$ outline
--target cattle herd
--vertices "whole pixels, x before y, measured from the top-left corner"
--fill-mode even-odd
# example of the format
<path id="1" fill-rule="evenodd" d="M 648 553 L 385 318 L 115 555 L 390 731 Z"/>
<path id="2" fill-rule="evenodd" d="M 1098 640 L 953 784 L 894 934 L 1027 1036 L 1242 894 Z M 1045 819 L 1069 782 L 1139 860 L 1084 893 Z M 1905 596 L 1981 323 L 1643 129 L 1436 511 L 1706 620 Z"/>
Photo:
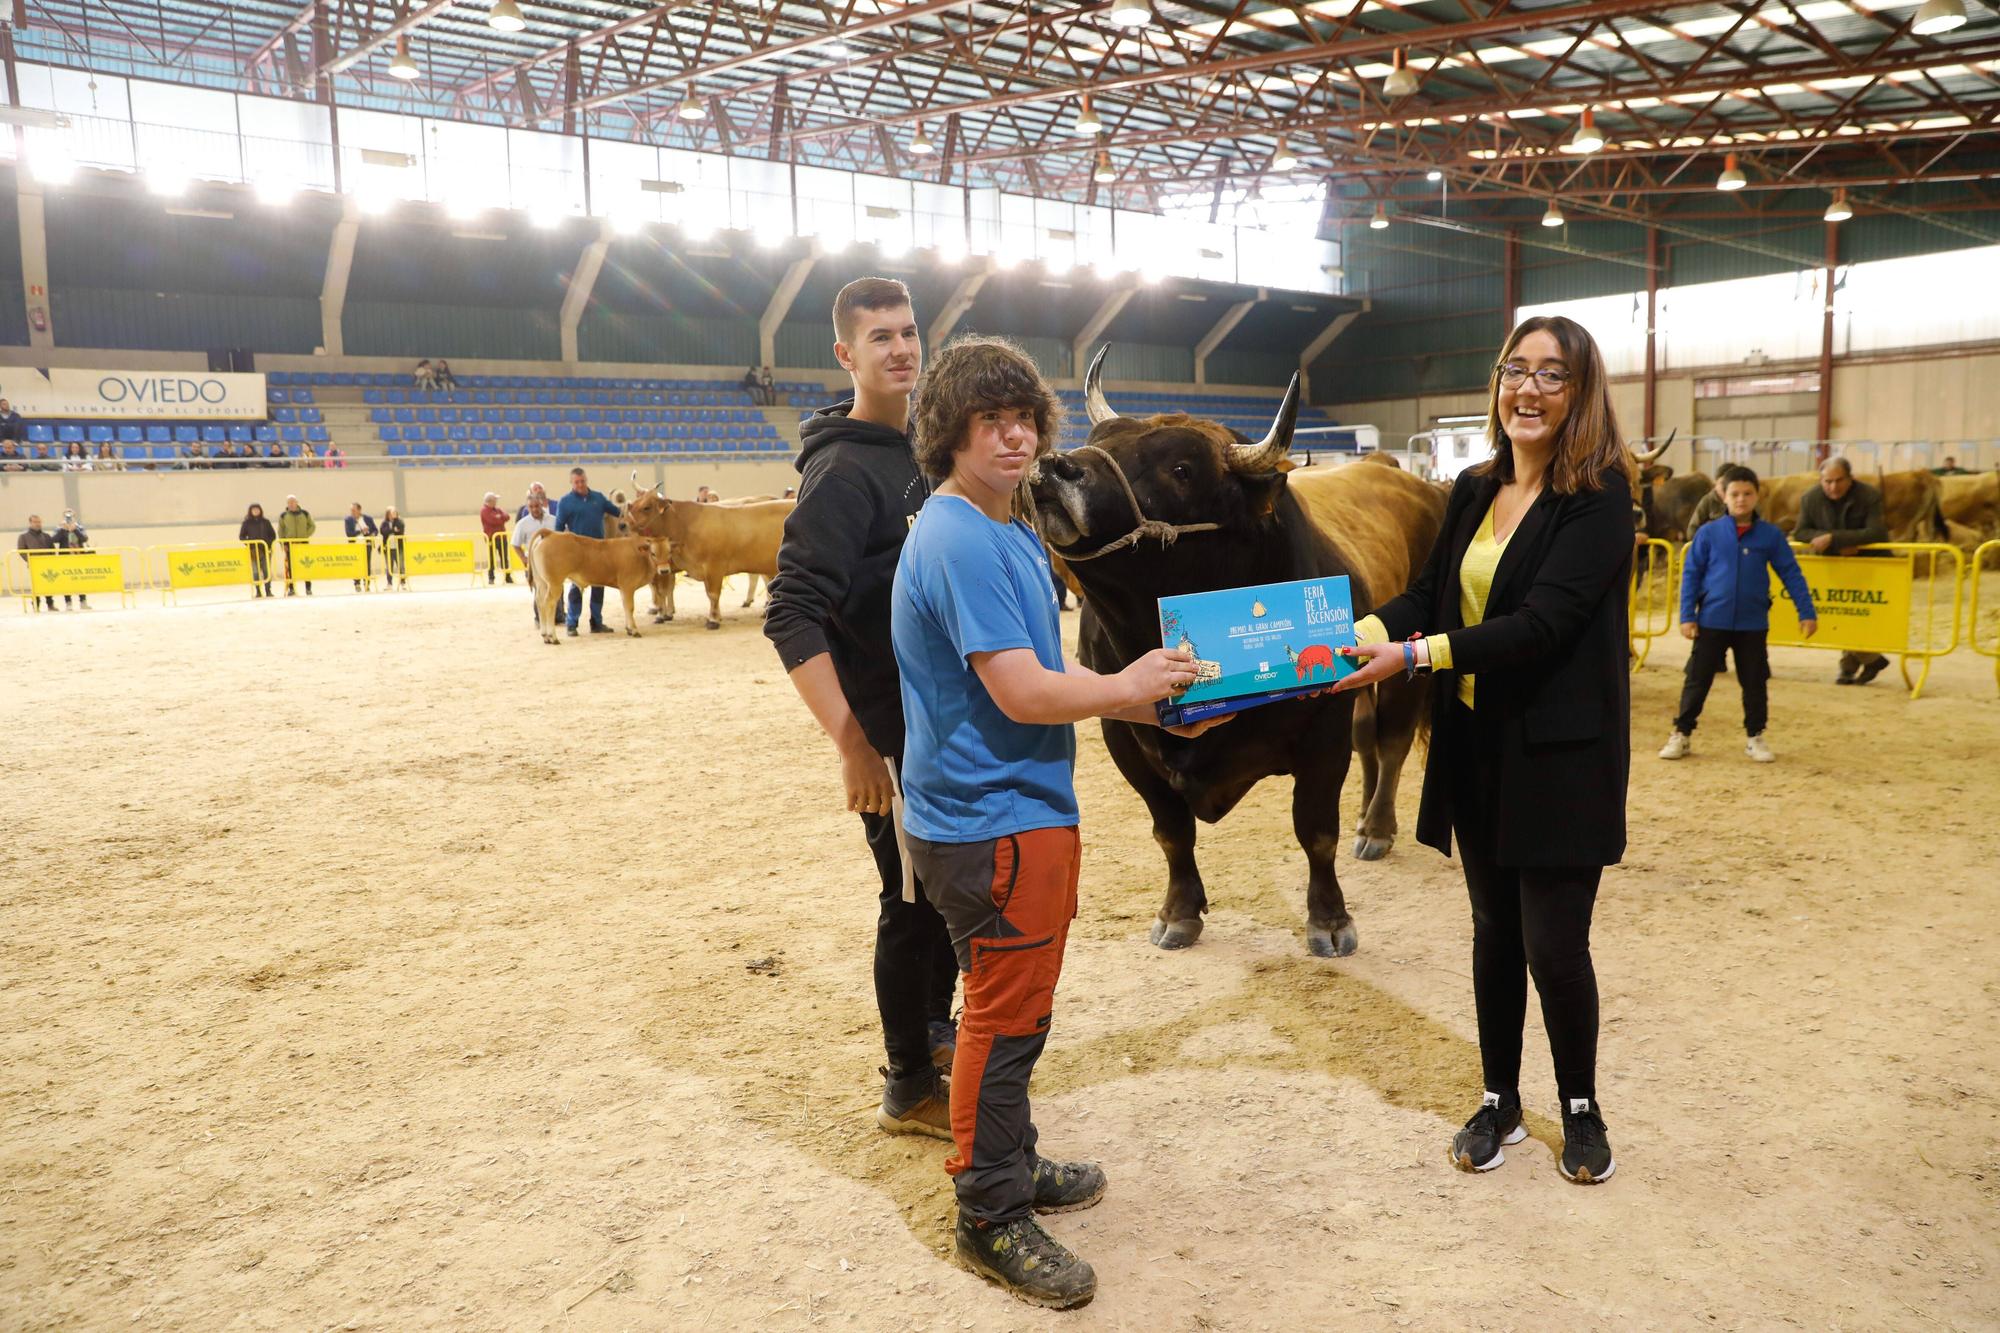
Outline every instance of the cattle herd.
<path id="1" fill-rule="evenodd" d="M 1945 542 L 1968 552 L 1988 538 L 2000 521 L 2000 471 L 1942 477 L 1924 469 L 1872 474 L 1856 473 L 1882 493 L 1885 524 L 1891 541 Z M 1701 471 L 1677 476 L 1672 468 L 1654 464 L 1642 469 L 1641 512 L 1634 517 L 1644 535 L 1676 543 L 1688 541 L 1691 516 L 1714 481 Z M 1760 479 L 1759 513 L 1787 534 L 1796 524 L 1801 496 L 1820 481 L 1817 471 Z"/>

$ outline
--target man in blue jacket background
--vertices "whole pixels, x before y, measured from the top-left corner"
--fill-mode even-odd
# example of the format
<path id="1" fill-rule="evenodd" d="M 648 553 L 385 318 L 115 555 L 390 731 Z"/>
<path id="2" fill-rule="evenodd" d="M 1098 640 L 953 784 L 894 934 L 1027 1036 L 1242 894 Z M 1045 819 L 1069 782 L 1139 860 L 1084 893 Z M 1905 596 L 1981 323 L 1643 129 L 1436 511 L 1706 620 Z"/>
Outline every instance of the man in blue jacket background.
<path id="1" fill-rule="evenodd" d="M 1768 632 L 1771 600 L 1769 571 L 1775 568 L 1798 613 L 1802 633 L 1809 638 L 1817 629 L 1816 609 L 1797 560 L 1780 528 L 1757 517 L 1758 479 L 1744 467 L 1730 477 L 1724 493 L 1725 515 L 1699 527 L 1687 551 L 1681 583 L 1681 633 L 1694 642 L 1685 670 L 1685 682 L 1672 734 L 1659 753 L 1662 759 L 1677 760 L 1690 754 L 1690 740 L 1715 676 L 1721 671 L 1726 653 L 1733 651 L 1744 703 L 1745 753 L 1756 762 L 1771 762 L 1776 758 L 1762 736 L 1767 724 Z"/>
<path id="2" fill-rule="evenodd" d="M 584 537 L 602 540 L 605 534 L 604 519 L 621 515 L 619 508 L 602 493 L 590 489 L 584 468 L 574 467 L 570 473 L 571 491 L 563 496 L 556 509 L 555 527 L 557 531 L 568 531 Z M 594 634 L 611 632 L 603 620 L 604 587 L 594 585 L 590 590 L 590 631 Z M 575 637 L 582 604 L 582 589 L 572 582 L 568 587 L 566 610 L 566 633 Z"/>

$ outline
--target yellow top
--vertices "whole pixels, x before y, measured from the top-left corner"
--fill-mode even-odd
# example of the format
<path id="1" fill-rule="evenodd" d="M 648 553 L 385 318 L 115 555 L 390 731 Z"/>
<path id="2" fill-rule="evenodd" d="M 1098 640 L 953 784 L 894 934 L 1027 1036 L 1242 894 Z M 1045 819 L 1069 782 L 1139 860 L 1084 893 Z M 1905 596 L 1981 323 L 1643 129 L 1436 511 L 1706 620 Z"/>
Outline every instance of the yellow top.
<path id="1" fill-rule="evenodd" d="M 1481 623 L 1496 569 L 1507 542 L 1495 539 L 1492 510 L 1490 505 L 1462 559 L 1460 567 L 1460 606 L 1462 622 L 1467 628 Z M 1425 640 L 1432 670 L 1450 670 L 1453 662 L 1447 634 L 1440 633 L 1426 636 Z M 1388 640 L 1386 627 L 1377 616 L 1369 615 L 1356 624 L 1357 643 L 1380 643 Z M 1458 695 L 1468 708 L 1474 707 L 1474 678 L 1469 674 L 1461 674 L 1457 685 Z"/>

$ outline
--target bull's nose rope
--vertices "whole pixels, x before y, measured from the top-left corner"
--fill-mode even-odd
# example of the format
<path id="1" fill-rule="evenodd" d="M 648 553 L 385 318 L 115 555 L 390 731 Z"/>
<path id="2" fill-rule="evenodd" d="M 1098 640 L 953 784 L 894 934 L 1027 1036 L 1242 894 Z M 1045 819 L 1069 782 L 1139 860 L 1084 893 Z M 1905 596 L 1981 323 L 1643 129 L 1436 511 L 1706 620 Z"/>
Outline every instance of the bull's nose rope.
<path id="1" fill-rule="evenodd" d="M 1149 518 L 1145 513 L 1125 473 L 1117 462 L 1108 452 L 1097 446 L 1084 445 L 1068 452 L 1070 456 L 1089 452 L 1103 458 L 1120 485 L 1131 507 L 1136 526 L 1127 534 L 1090 552 L 1081 554 L 1058 553 L 1064 561 L 1070 563 L 1097 558 L 1132 545 L 1148 537 L 1158 539 L 1164 547 L 1173 544 L 1180 535 L 1191 532 L 1219 530 L 1223 526 L 1217 523 L 1175 524 Z"/>

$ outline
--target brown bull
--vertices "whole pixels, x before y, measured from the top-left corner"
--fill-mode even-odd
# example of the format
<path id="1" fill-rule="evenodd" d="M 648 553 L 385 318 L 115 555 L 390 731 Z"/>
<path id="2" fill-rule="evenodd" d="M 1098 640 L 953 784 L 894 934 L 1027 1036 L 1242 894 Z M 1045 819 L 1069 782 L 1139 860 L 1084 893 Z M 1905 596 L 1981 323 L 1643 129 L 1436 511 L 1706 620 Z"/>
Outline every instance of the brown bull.
<path id="1" fill-rule="evenodd" d="M 557 607 L 565 579 L 582 587 L 614 587 L 621 593 L 625 615 L 625 633 L 638 638 L 634 605 L 635 591 L 651 583 L 658 566 L 658 543 L 643 537 L 593 539 L 572 533 L 539 531 L 532 536 L 527 552 L 540 614 L 539 627 L 544 643 L 558 644 L 555 628 L 560 620 Z"/>
<path id="2" fill-rule="evenodd" d="M 1691 539 L 1690 524 L 1696 508 L 1713 487 L 1713 480 L 1705 473 L 1697 472 L 1676 476 L 1672 468 L 1655 464 L 1644 468 L 1638 500 L 1644 516 L 1644 528 L 1646 536 L 1679 544 Z"/>
<path id="3" fill-rule="evenodd" d="M 1906 471 L 1868 476 L 1856 470 L 1854 480 L 1875 486 L 1882 494 L 1885 527 L 1890 541 L 1920 541 L 1945 540 L 1948 534 L 1945 516 L 1941 508 L 1941 480 L 1927 471 Z M 1796 527 L 1801 497 L 1820 482 L 1818 472 L 1787 475 L 1760 482 L 1760 515 L 1788 534 Z"/>
<path id="4" fill-rule="evenodd" d="M 716 502 L 726 507 L 738 507 L 746 505 L 777 501 L 780 497 L 768 494 L 760 494 L 719 500 Z M 745 609 L 753 605 L 760 578 L 762 578 L 768 595 L 769 577 L 753 574 L 748 577 L 745 600 L 740 604 Z"/>
<path id="5" fill-rule="evenodd" d="M 1981 537 L 1993 536 L 2000 527 L 2000 471 L 1990 471 L 1982 474 L 1940 477 L 1940 505 L 1945 518 Z"/>
<path id="6" fill-rule="evenodd" d="M 706 628 L 720 629 L 720 596 L 725 579 L 741 572 L 768 578 L 776 574 L 784 523 L 797 502 L 785 500 L 728 505 L 669 500 L 662 489 L 639 491 L 624 513 L 633 531 L 665 542 L 669 567 L 702 582 L 710 597 Z M 674 615 L 672 584 L 668 581 L 663 619 L 671 620 Z"/>

